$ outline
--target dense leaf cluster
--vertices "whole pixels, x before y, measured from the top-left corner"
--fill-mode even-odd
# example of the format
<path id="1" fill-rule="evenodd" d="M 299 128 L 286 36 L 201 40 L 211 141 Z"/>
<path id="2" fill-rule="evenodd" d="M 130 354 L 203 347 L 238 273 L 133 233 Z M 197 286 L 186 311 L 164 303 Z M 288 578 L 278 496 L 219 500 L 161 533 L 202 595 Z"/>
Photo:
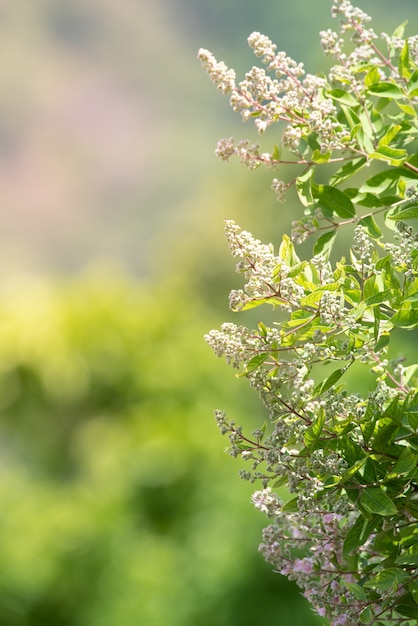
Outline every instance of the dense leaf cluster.
<path id="1" fill-rule="evenodd" d="M 198 54 L 216 85 L 231 97 L 231 104 L 246 120 L 254 118 L 260 134 L 275 123 L 285 123 L 281 144 L 261 154 L 258 145 L 222 139 L 217 153 L 226 160 L 235 154 L 250 167 L 282 168 L 289 161 L 302 167 L 302 172 L 290 181 L 274 181 L 273 188 L 281 193 L 294 183 L 304 214 L 291 224 L 294 243 L 316 234 L 312 258 L 301 261 L 290 238 L 285 234 L 278 253 L 229 220 L 225 226 L 228 243 L 246 280 L 244 289 L 231 291 L 231 310 L 247 310 L 268 303 L 281 312 L 273 324 L 259 322 L 256 330 L 228 323 L 205 337 L 213 349 L 247 377 L 269 411 L 270 421 L 249 435 L 218 410 L 217 419 L 222 433 L 230 436 L 230 452 L 252 464 L 241 476 L 252 481 L 261 479 L 264 489 L 254 495 L 254 503 L 272 519 L 260 550 L 279 572 L 296 581 L 318 614 L 327 618 L 333 626 L 359 624 L 413 624 L 418 620 L 418 364 L 391 358 L 390 348 L 392 332 L 410 333 L 418 327 L 418 239 L 413 227 L 418 214 L 418 159 L 416 139 L 418 124 L 418 37 L 404 38 L 405 23 L 390 36 L 382 34 L 383 47 L 377 45 L 378 36 L 365 26 L 370 17 L 344 0 L 334 0 L 332 12 L 340 21 L 340 32 L 321 32 L 323 50 L 337 61 L 327 76 L 305 76 L 301 65 L 278 52 L 269 39 L 255 32 L 248 41 L 274 78 L 254 67 L 237 86 L 234 73 L 204 50 Z M 338 230 L 351 224 L 355 231 L 345 257 L 331 265 L 330 256 Z M 362 367 L 369 382 L 365 393 L 350 392 L 351 371 Z M 276 491 L 284 485 L 290 494 L 283 502 Z M 343 47 L 348 35 L 348 53 Z"/>

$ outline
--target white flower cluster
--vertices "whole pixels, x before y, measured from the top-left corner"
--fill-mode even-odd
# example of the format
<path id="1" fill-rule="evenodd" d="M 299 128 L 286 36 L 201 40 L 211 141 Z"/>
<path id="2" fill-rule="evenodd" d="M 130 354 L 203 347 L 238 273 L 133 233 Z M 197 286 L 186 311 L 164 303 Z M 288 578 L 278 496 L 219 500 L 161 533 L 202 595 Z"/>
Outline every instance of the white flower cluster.
<path id="1" fill-rule="evenodd" d="M 416 273 L 416 269 L 414 272 L 414 260 L 417 256 L 418 246 L 418 239 L 416 235 L 414 235 L 412 229 L 405 227 L 398 223 L 398 230 L 394 235 L 395 243 L 388 242 L 384 244 L 384 249 L 391 255 L 393 265 L 405 272 L 407 277 L 412 279 Z"/>
<path id="2" fill-rule="evenodd" d="M 222 63 L 217 62 L 214 56 L 206 50 L 199 50 L 199 58 L 216 86 L 224 92 L 230 94 L 230 103 L 234 111 L 240 112 L 244 121 L 254 118 L 257 129 L 261 135 L 269 125 L 284 120 L 287 124 L 282 137 L 282 144 L 300 157 L 299 151 L 301 140 L 309 134 L 316 133 L 322 152 L 346 148 L 344 134 L 336 118 L 336 108 L 331 99 L 324 96 L 325 78 L 305 73 L 302 63 L 298 63 L 282 52 L 276 53 L 276 47 L 269 38 L 259 32 L 255 32 L 247 40 L 257 57 L 261 57 L 266 69 L 253 67 L 237 85 L 235 81 L 235 74 Z M 269 154 L 258 155 L 258 147 L 239 144 L 234 147 L 232 139 L 221 141 L 216 152 L 226 161 L 233 154 L 240 156 L 242 161 L 252 168 L 262 163 L 268 166 L 274 165 L 274 158 Z"/>
<path id="3" fill-rule="evenodd" d="M 342 548 L 347 531 L 355 520 L 355 512 L 349 509 L 339 513 L 318 507 L 304 514 L 278 511 L 275 515 L 271 506 L 268 514 L 275 519 L 263 532 L 263 542 L 259 548 L 267 561 L 271 563 L 278 572 L 296 582 L 319 616 L 327 618 L 332 626 L 354 626 L 364 621 L 359 617 L 366 607 L 376 619 L 390 618 L 390 606 L 387 610 L 388 592 L 382 589 L 378 592 L 371 606 L 366 598 L 361 599 L 350 586 L 355 582 L 351 569 L 343 555 Z M 374 535 L 372 534 L 359 550 L 358 558 L 369 564 L 376 561 L 376 553 L 373 547 Z M 263 496 L 257 495 L 254 500 L 256 507 Z M 400 584 L 399 594 L 406 592 Z"/>
<path id="4" fill-rule="evenodd" d="M 212 53 L 202 48 L 198 51 L 198 57 L 204 67 L 207 71 L 212 81 L 222 93 L 229 94 L 235 87 L 235 79 L 236 75 L 234 69 L 228 69 L 224 62 L 217 62 Z"/>
<path id="5" fill-rule="evenodd" d="M 212 330 L 205 335 L 205 339 L 208 344 L 214 351 L 216 355 L 220 357 L 225 356 L 226 362 L 238 368 L 240 364 L 248 359 L 250 339 L 247 329 L 242 326 L 238 326 L 233 323 L 223 323 L 220 330 Z"/>
<path id="6" fill-rule="evenodd" d="M 235 311 L 243 308 L 252 300 L 273 299 L 274 303 L 289 311 L 300 305 L 300 301 L 304 294 L 304 289 L 292 279 L 288 277 L 289 269 L 284 261 L 274 254 L 273 246 L 264 244 L 247 231 L 243 230 L 232 220 L 225 220 L 225 232 L 233 257 L 241 259 L 236 266 L 237 272 L 244 273 L 247 282 L 243 290 L 232 290 L 230 297 L 230 308 Z"/>
<path id="7" fill-rule="evenodd" d="M 352 29 L 356 26 L 359 26 L 371 21 L 371 17 L 359 8 L 353 6 L 349 0 L 333 0 L 331 11 L 332 17 L 343 17 L 343 24 L 345 29 Z"/>
<path id="8" fill-rule="evenodd" d="M 375 269 L 372 263 L 373 244 L 365 229 L 361 226 L 357 226 L 354 231 L 353 244 L 351 248 L 351 259 L 353 264 L 356 269 L 360 270 L 362 274 L 367 270 L 373 270 L 375 273 Z"/>
<path id="9" fill-rule="evenodd" d="M 279 202 L 284 202 L 286 198 L 286 193 L 288 186 L 284 181 L 279 180 L 275 177 L 272 182 L 271 188 L 275 191 L 277 198 Z"/>
<path id="10" fill-rule="evenodd" d="M 325 291 L 322 296 L 320 310 L 320 319 L 323 324 L 339 328 L 343 327 L 348 328 L 354 327 L 356 322 L 355 318 L 350 310 L 345 307 L 343 293 L 341 293 L 330 291 Z"/>
<path id="11" fill-rule="evenodd" d="M 272 492 L 271 488 L 267 488 L 263 490 L 255 492 L 252 497 L 252 501 L 256 508 L 267 515 L 268 517 L 272 517 L 278 514 L 282 503 L 276 494 Z"/>

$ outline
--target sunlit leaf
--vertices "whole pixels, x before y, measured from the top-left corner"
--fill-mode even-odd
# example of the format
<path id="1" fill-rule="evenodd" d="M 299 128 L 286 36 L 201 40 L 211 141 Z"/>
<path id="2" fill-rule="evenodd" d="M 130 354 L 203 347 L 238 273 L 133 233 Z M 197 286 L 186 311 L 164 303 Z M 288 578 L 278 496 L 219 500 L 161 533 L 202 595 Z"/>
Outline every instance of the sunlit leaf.
<path id="1" fill-rule="evenodd" d="M 323 254 L 327 259 L 331 252 L 337 233 L 336 228 L 323 234 L 319 237 L 315 243 L 313 250 L 313 255 Z"/>
<path id="2" fill-rule="evenodd" d="M 342 218 L 349 218 L 355 216 L 355 209 L 353 204 L 349 197 L 344 192 L 337 188 L 329 185 L 318 185 L 315 189 L 315 196 L 321 208 L 325 209 L 332 213 L 337 215 Z"/>
<path id="3" fill-rule="evenodd" d="M 401 89 L 395 84 L 387 81 L 382 81 L 368 87 L 368 92 L 372 95 L 376 95 L 383 98 L 388 98 L 392 99 L 403 98 L 406 96 Z"/>
<path id="4" fill-rule="evenodd" d="M 308 207 L 315 203 L 312 194 L 312 185 L 314 173 L 314 168 L 312 167 L 305 173 L 301 175 L 296 178 L 296 189 L 300 200 L 303 206 Z"/>

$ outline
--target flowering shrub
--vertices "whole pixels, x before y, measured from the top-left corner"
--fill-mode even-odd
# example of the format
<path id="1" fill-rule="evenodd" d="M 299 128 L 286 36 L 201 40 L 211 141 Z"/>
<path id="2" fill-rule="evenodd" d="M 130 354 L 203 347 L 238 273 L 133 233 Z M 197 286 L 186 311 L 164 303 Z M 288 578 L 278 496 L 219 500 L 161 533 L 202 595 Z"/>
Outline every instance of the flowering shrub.
<path id="1" fill-rule="evenodd" d="M 281 139 L 270 152 L 261 152 L 258 145 L 230 138 L 219 141 L 217 153 L 224 161 L 236 155 L 250 168 L 282 169 L 287 162 L 301 167 L 294 180 L 273 180 L 272 187 L 282 201 L 290 185 L 295 185 L 304 213 L 291 224 L 291 237 L 285 235 L 277 252 L 228 219 L 225 223 L 226 238 L 246 285 L 230 293 L 230 309 L 241 312 L 267 303 L 283 313 L 270 327 L 260 321 L 256 330 L 228 322 L 207 334 L 206 340 L 218 356 L 223 356 L 258 392 L 269 413 L 269 421 L 250 434 L 220 411 L 215 412 L 221 432 L 229 436 L 231 456 L 240 456 L 249 465 L 240 473 L 245 480 L 261 481 L 262 489 L 253 494 L 254 505 L 270 518 L 260 550 L 277 571 L 295 581 L 318 615 L 326 617 L 332 626 L 367 624 L 416 624 L 418 619 L 418 364 L 391 360 L 389 352 L 392 330 L 410 334 L 418 325 L 418 238 L 413 229 L 418 210 L 417 106 L 418 102 L 418 36 L 404 37 L 405 23 L 390 36 L 367 27 L 370 17 L 346 0 L 332 0 L 332 15 L 339 23 L 338 31 L 321 31 L 322 48 L 335 62 L 328 74 L 310 75 L 262 34 L 254 32 L 247 41 L 266 68 L 253 67 L 238 84 L 234 73 L 205 49 L 199 50 L 199 58 L 217 87 L 230 97 L 231 106 L 245 121 L 253 119 L 260 134 L 279 123 Z M 369 370 L 372 382 L 368 394 L 349 393 L 346 383 L 354 362 Z M 347 258 L 331 264 L 330 255 L 338 231 L 346 224 L 355 228 Z M 311 235 L 315 236 L 312 259 L 300 260 L 294 247 Z M 275 491 L 284 485 L 290 495 L 284 503 Z M 325 376 L 321 365 L 335 366 Z"/>

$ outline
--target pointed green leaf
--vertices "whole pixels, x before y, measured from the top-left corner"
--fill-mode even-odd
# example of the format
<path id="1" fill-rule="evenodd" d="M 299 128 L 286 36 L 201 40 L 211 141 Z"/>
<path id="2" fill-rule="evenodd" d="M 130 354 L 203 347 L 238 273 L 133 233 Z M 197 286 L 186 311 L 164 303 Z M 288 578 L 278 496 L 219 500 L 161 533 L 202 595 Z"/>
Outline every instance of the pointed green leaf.
<path id="1" fill-rule="evenodd" d="M 336 229 L 325 233 L 320 236 L 315 243 L 313 250 L 313 254 L 317 255 L 321 254 L 328 258 L 332 249 L 337 233 Z"/>
<path id="2" fill-rule="evenodd" d="M 287 235 L 282 235 L 282 242 L 279 249 L 279 256 L 286 264 L 290 268 L 298 264 L 300 264 L 300 260 L 297 255 L 293 243 Z"/>
<path id="3" fill-rule="evenodd" d="M 347 533 L 343 546 L 343 556 L 345 557 L 354 552 L 366 542 L 370 535 L 374 532 L 381 522 L 381 518 L 377 516 L 372 517 L 370 520 L 365 519 L 361 514 Z"/>
<path id="4" fill-rule="evenodd" d="M 374 348 L 375 352 L 378 352 L 385 348 L 389 343 L 390 338 L 390 334 L 387 332 L 383 332 L 385 333 L 382 333 Z"/>
<path id="5" fill-rule="evenodd" d="M 394 31 L 392 35 L 392 37 L 399 38 L 403 38 L 405 31 L 405 29 L 408 23 L 408 20 L 406 20 L 400 24 Z"/>
<path id="6" fill-rule="evenodd" d="M 363 218 L 359 221 L 359 225 L 363 226 L 366 230 L 369 236 L 374 239 L 378 239 L 382 236 L 382 232 L 373 217 L 370 215 Z"/>
<path id="7" fill-rule="evenodd" d="M 273 150 L 271 156 L 272 160 L 276 161 L 280 161 L 280 148 L 276 145 L 274 145 Z"/>
<path id="8" fill-rule="evenodd" d="M 346 372 L 347 367 L 343 367 L 336 370 L 326 379 L 316 387 L 314 391 L 315 395 L 320 395 L 332 387 L 342 376 Z"/>
<path id="9" fill-rule="evenodd" d="M 370 606 L 366 606 L 361 612 L 359 616 L 361 624 L 370 624 L 372 620 L 374 617 L 374 615 Z"/>
<path id="10" fill-rule="evenodd" d="M 412 74 L 409 80 L 408 85 L 408 93 L 410 97 L 414 97 L 418 95 L 418 69 L 412 73 Z"/>
<path id="11" fill-rule="evenodd" d="M 331 154 L 331 152 L 327 152 L 323 153 L 320 150 L 316 149 L 312 154 L 311 158 L 314 163 L 323 164 L 321 163 L 326 163 L 330 160 Z"/>
<path id="12" fill-rule="evenodd" d="M 412 580 L 409 584 L 408 588 L 416 604 L 418 605 L 418 583 L 416 580 Z"/>
<path id="13" fill-rule="evenodd" d="M 414 453 L 411 449 L 407 448 L 403 450 L 398 460 L 390 473 L 396 474 L 398 476 L 402 474 L 406 474 L 413 470 L 417 468 L 418 462 L 418 454 Z"/>
<path id="14" fill-rule="evenodd" d="M 396 558 L 395 563 L 398 565 L 402 565 L 406 566 L 411 565 L 418 565 L 418 544 L 414 544 L 409 547 L 402 553 Z"/>
<path id="15" fill-rule="evenodd" d="M 397 207 L 389 211 L 387 215 L 388 219 L 397 221 L 405 219 L 412 219 L 418 217 L 418 203 L 414 203 L 403 207 Z"/>
<path id="16" fill-rule="evenodd" d="M 364 79 L 364 83 L 367 87 L 368 86 L 375 84 L 379 82 L 381 78 L 380 75 L 378 68 L 375 66 L 371 66 L 373 67 L 369 70 Z"/>
<path id="17" fill-rule="evenodd" d="M 410 64 L 409 45 L 408 40 L 406 40 L 402 49 L 399 56 L 398 67 L 400 75 L 404 78 L 408 79 L 411 73 L 410 68 Z"/>
<path id="18" fill-rule="evenodd" d="M 378 574 L 367 581 L 364 585 L 364 587 L 378 590 L 384 592 L 392 590 L 397 591 L 399 584 L 408 579 L 408 574 L 400 568 L 393 567 L 384 569 L 378 572 Z"/>
<path id="19" fill-rule="evenodd" d="M 329 185 L 318 185 L 315 190 L 315 195 L 321 208 L 323 208 L 342 218 L 349 218 L 355 216 L 355 209 L 353 204 L 349 197 L 342 191 Z"/>
<path id="20" fill-rule="evenodd" d="M 409 171 L 403 168 L 393 168 L 378 173 L 367 180 L 360 188 L 360 193 L 365 193 L 369 192 L 378 195 L 382 194 L 382 192 L 395 190 L 399 180 L 402 177 L 407 177 L 415 179 L 418 178 L 418 175 L 414 172 Z"/>
<path id="21" fill-rule="evenodd" d="M 409 156 L 407 151 L 403 149 L 398 149 L 383 145 L 375 151 L 370 153 L 369 157 L 374 159 L 386 161 L 393 165 L 400 165 L 407 160 L 408 156 Z"/>
<path id="22" fill-rule="evenodd" d="M 314 169 L 312 166 L 308 171 L 301 175 L 296 178 L 296 189 L 300 200 L 303 206 L 308 207 L 315 203 L 312 194 L 312 185 L 314 173 Z"/>
<path id="23" fill-rule="evenodd" d="M 375 95 L 384 98 L 396 99 L 399 98 L 405 98 L 405 94 L 403 92 L 396 84 L 390 82 L 384 81 L 386 82 L 380 82 L 373 85 L 369 86 L 368 90 L 371 95 Z"/>
<path id="24" fill-rule="evenodd" d="M 346 163 L 333 174 L 330 179 L 330 184 L 333 186 L 337 185 L 346 180 L 363 168 L 366 162 L 366 158 L 364 157 L 351 160 Z"/>
<path id="25" fill-rule="evenodd" d="M 417 111 L 411 106 L 407 104 L 402 103 L 398 100 L 395 101 L 395 102 L 398 108 L 404 113 L 409 116 L 416 117 L 417 117 Z M 416 92 L 414 95 L 418 95 L 418 88 Z"/>
<path id="26" fill-rule="evenodd" d="M 366 489 L 361 493 L 360 502 L 364 509 L 370 513 L 385 516 L 397 515 L 397 508 L 393 502 L 382 489 L 373 487 L 371 487 Z"/>
<path id="27" fill-rule="evenodd" d="M 396 604 L 396 611 L 402 615 L 415 620 L 418 619 L 418 607 L 413 598 L 411 594 L 406 594 L 401 597 L 398 604 Z"/>
<path id="28" fill-rule="evenodd" d="M 368 598 L 363 588 L 357 583 L 346 582 L 345 584 L 349 591 L 354 595 L 356 599 L 366 602 Z"/>
<path id="29" fill-rule="evenodd" d="M 381 148 L 383 146 L 388 146 L 392 143 L 393 139 L 397 136 L 402 127 L 401 125 L 394 125 L 389 128 L 389 129 L 385 134 L 379 141 L 378 144 L 378 148 Z"/>
<path id="30" fill-rule="evenodd" d="M 297 512 L 298 510 L 298 495 L 290 500 L 285 504 L 281 507 L 281 511 L 286 512 Z"/>
<path id="31" fill-rule="evenodd" d="M 343 89 L 331 89 L 326 92 L 326 95 L 332 99 L 340 103 L 346 104 L 350 107 L 355 107 L 359 105 L 359 104 L 356 98 Z"/>
<path id="32" fill-rule="evenodd" d="M 325 420 L 325 412 L 322 407 L 318 412 L 317 416 L 314 421 L 309 427 L 306 431 L 304 437 L 304 442 L 307 448 L 311 449 L 314 445 L 318 439 L 322 431 Z"/>
<path id="33" fill-rule="evenodd" d="M 418 308 L 412 308 L 405 306 L 400 309 L 397 313 L 390 318 L 390 322 L 396 327 L 412 329 L 418 327 Z"/>
<path id="34" fill-rule="evenodd" d="M 246 364 L 245 371 L 244 373 L 247 374 L 259 368 L 269 356 L 269 353 L 260 353 L 251 358 L 249 362 Z"/>

